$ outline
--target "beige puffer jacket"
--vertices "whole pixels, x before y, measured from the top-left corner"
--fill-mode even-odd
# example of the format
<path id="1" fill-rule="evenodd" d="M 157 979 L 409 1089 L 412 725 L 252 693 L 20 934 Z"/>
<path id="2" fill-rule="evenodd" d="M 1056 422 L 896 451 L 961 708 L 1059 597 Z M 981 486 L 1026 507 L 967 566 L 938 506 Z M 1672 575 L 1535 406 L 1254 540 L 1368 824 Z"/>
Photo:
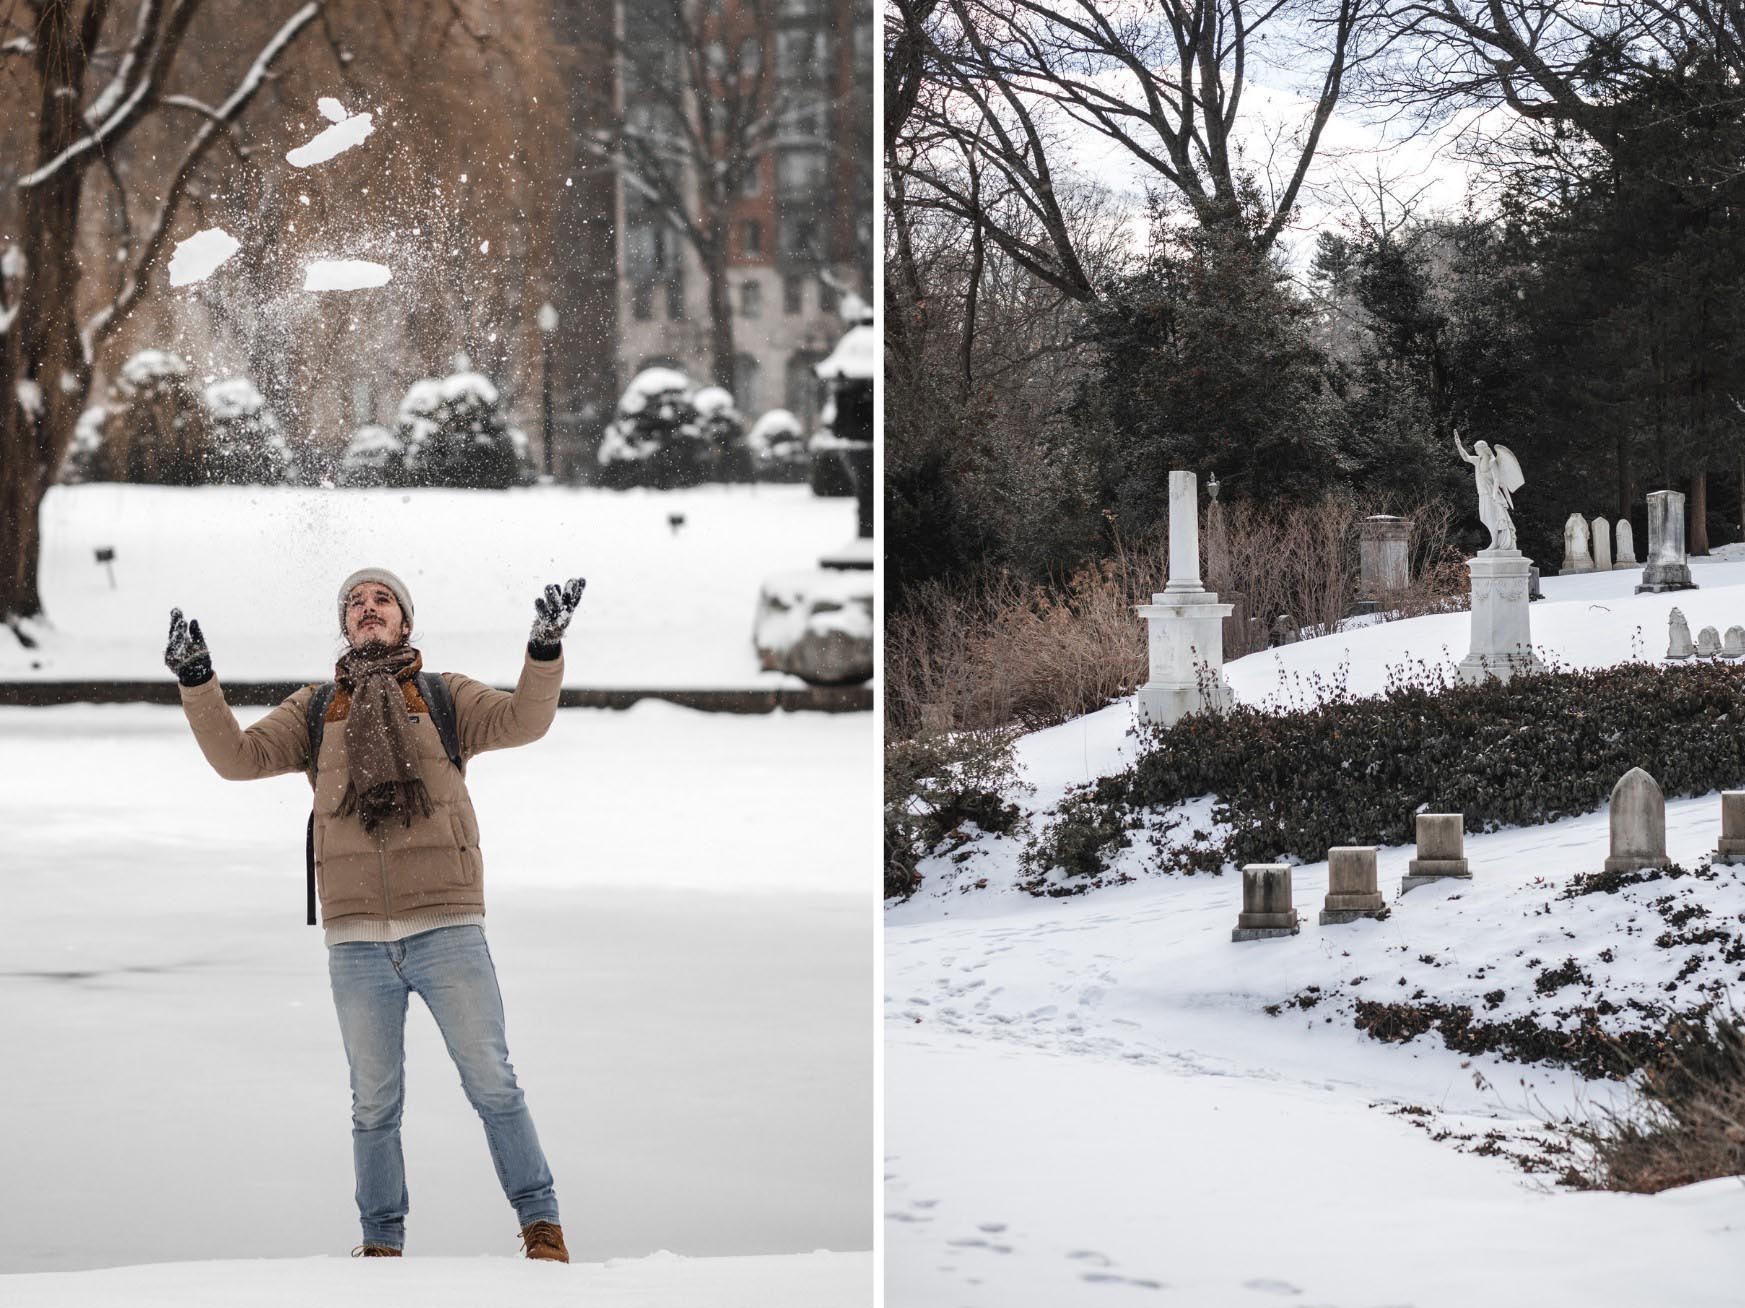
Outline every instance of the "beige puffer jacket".
<path id="1" fill-rule="evenodd" d="M 323 924 L 358 918 L 388 918 L 418 911 L 484 912 L 483 871 L 478 824 L 462 773 L 451 764 L 428 712 L 413 714 L 412 732 L 432 811 L 430 818 L 415 817 L 409 827 L 392 820 L 367 833 L 358 817 L 337 814 L 349 775 L 344 722 L 329 721 L 324 732 L 314 800 L 316 877 Z M 183 706 L 203 755 L 222 778 L 248 780 L 310 770 L 307 708 L 316 686 L 302 688 L 245 731 L 240 728 L 215 677 L 199 686 L 181 688 Z M 483 751 L 527 744 L 543 736 L 553 721 L 562 683 L 562 655 L 546 662 L 528 655 L 514 693 L 503 693 L 459 674 L 441 673 L 453 696 L 462 762 Z"/>

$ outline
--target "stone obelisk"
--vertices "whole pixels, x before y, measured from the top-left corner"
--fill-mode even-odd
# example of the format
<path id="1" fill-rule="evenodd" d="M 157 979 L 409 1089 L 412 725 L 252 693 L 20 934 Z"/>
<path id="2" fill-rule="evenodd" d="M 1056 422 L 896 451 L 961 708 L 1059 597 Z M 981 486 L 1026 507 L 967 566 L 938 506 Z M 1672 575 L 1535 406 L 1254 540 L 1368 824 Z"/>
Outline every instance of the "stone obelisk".
<path id="1" fill-rule="evenodd" d="M 1197 479 L 1192 471 L 1169 472 L 1169 578 L 1163 591 L 1153 593 L 1151 604 L 1136 606 L 1136 612 L 1148 622 L 1149 677 L 1136 694 L 1136 706 L 1142 721 L 1159 727 L 1169 727 L 1191 712 L 1222 709 L 1230 700 L 1222 674 L 1223 619 L 1232 613 L 1234 605 L 1219 603 L 1217 595 L 1204 589 L 1200 574 Z"/>

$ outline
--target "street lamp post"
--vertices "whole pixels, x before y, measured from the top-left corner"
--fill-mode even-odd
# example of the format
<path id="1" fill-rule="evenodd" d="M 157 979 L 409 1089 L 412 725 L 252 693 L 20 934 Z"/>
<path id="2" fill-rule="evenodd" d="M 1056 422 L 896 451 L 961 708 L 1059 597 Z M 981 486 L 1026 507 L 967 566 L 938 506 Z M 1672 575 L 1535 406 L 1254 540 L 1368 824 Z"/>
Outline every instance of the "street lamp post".
<path id="1" fill-rule="evenodd" d="M 549 480 L 553 474 L 552 363 L 553 336 L 558 325 L 558 316 L 554 307 L 547 301 L 538 311 L 537 324 L 542 335 L 542 384 L 543 468 L 545 478 Z"/>

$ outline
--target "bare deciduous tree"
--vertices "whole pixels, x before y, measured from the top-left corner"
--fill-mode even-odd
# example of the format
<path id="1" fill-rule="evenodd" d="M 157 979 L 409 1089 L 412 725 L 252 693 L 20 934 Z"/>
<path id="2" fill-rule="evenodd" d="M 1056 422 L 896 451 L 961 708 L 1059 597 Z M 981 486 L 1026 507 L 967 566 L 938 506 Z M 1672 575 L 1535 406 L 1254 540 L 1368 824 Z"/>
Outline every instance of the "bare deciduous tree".
<path id="1" fill-rule="evenodd" d="M 22 0 L 30 21 L 19 24 L 16 4 L 7 14 L 9 28 L 26 30 L 6 42 L 0 57 L 10 64 L 27 61 L 35 77 L 35 138 L 31 169 L 15 181 L 21 243 L 7 248 L 0 285 L 0 555 L 0 619 L 13 620 L 41 613 L 37 576 L 40 504 L 57 470 L 90 390 L 95 350 L 126 320 L 163 255 L 169 232 L 198 166 L 261 89 L 287 51 L 317 23 L 324 0 L 284 5 L 283 21 L 220 99 L 170 89 L 189 28 L 204 0 L 137 0 L 131 31 L 122 34 L 119 7 L 105 0 Z M 124 190 L 124 175 L 113 160 L 143 123 L 172 116 L 183 125 L 172 168 L 157 188 L 143 225 L 122 246 L 122 277 L 95 313 L 80 322 L 82 267 L 77 248 L 87 181 L 94 176 Z M 118 44 L 108 79 L 91 95 L 87 83 L 97 71 L 99 52 Z"/>
<path id="2" fill-rule="evenodd" d="M 988 225 L 986 238 L 1037 277 L 1078 300 L 1097 297 L 1059 203 L 1057 171 L 1067 131 L 1098 135 L 1122 150 L 1183 201 L 1201 225 L 1249 222 L 1257 245 L 1269 248 L 1287 225 L 1349 70 L 1358 59 L 1363 0 L 1278 0 L 1251 10 L 1237 0 L 1166 0 L 1140 10 L 1089 0 L 948 0 L 926 15 L 906 0 L 895 0 L 908 30 L 923 33 L 932 93 L 917 93 L 906 120 L 904 146 L 893 163 L 913 205 L 937 208 L 967 222 L 984 221 L 988 193 L 1019 198 L 1035 237 Z M 1282 152 L 1263 164 L 1245 163 L 1243 102 L 1263 38 L 1313 54 L 1318 83 L 1307 118 Z M 979 160 L 977 196 L 968 193 L 964 153 Z M 1259 213 L 1245 212 L 1244 188 L 1257 186 Z"/>

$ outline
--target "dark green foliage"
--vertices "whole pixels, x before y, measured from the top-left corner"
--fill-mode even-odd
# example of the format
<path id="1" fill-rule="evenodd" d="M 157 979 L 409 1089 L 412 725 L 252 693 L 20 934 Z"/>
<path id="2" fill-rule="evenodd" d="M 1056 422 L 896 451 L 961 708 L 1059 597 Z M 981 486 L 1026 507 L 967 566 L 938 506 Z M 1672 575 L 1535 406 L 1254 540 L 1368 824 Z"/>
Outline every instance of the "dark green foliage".
<path id="1" fill-rule="evenodd" d="M 992 833 L 1011 833 L 1022 823 L 1022 811 L 1009 797 L 1029 788 L 1019 779 L 1012 751 L 1016 731 L 964 731 L 947 734 L 931 733 L 887 744 L 884 754 L 884 811 L 885 897 L 906 899 L 920 886 L 919 862 L 951 841 L 968 839 L 967 825 Z"/>
<path id="2" fill-rule="evenodd" d="M 1088 376 L 1080 387 L 1071 413 L 1102 479 L 1100 500 L 1113 508 L 1120 532 L 1135 539 L 1161 525 L 1167 504 L 1167 472 L 1173 469 L 1215 470 L 1235 496 L 1308 498 L 1341 479 L 1342 457 L 1328 425 L 1323 401 L 1325 361 L 1309 337 L 1309 305 L 1292 291 L 1286 273 L 1238 227 L 1166 232 L 1161 226 L 1143 268 L 1109 287 L 1104 298 L 1089 310 L 1081 334 L 1094 352 Z"/>
<path id="3" fill-rule="evenodd" d="M 1075 873 L 1100 872 L 1115 842 L 1102 838 L 1141 811 L 1168 809 L 1201 795 L 1217 795 L 1213 820 L 1230 826 L 1222 853 L 1236 865 L 1285 859 L 1320 860 L 1333 845 L 1409 843 L 1416 812 L 1463 812 L 1468 832 L 1555 821 L 1600 809 L 1618 778 L 1635 765 L 1648 769 L 1669 796 L 1701 794 L 1745 781 L 1745 672 L 1722 663 L 1673 669 L 1644 665 L 1520 677 L 1506 684 L 1448 685 L 1426 671 L 1397 677 L 1382 696 L 1354 699 L 1336 688 L 1328 701 L 1282 713 L 1241 707 L 1225 715 L 1194 715 L 1152 738 L 1135 765 L 1068 800 L 1058 824 L 1077 832 L 1050 831 L 1036 850 L 1072 849 Z M 1094 858 L 1082 852 L 1096 840 Z"/>

